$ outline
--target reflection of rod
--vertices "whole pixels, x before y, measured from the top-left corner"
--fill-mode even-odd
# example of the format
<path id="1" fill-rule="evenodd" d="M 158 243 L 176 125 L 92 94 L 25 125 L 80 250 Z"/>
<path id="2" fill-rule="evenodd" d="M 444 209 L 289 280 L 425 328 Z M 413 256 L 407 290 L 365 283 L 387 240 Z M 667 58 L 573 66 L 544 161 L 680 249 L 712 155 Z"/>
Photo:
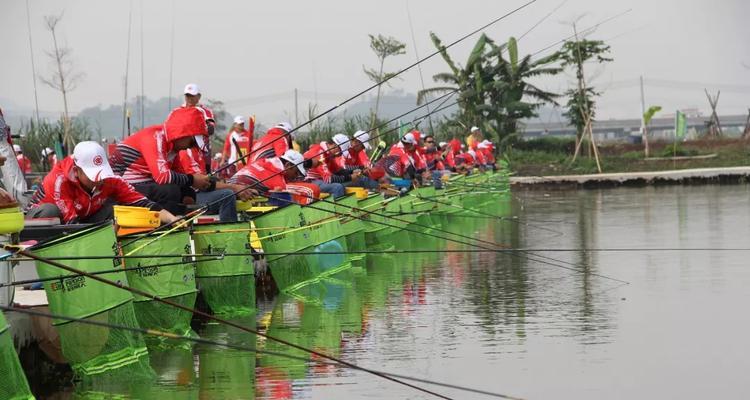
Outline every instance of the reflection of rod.
<path id="1" fill-rule="evenodd" d="M 113 329 L 118 329 L 125 330 L 151 336 L 163 337 L 169 339 L 184 340 L 196 343 L 204 344 L 228 348 L 236 350 L 274 356 L 306 362 L 312 361 L 319 364 L 332 365 L 338 365 L 337 363 L 323 360 L 312 360 L 308 358 L 296 356 L 284 353 L 265 350 L 260 350 L 252 347 L 222 342 L 201 338 L 176 334 L 152 329 L 146 329 L 129 326 L 118 325 L 94 320 L 77 318 L 22 308 L 0 306 L 1 310 L 6 311 L 17 312 L 29 315 L 81 323 Z M 425 379 L 379 371 L 381 374 L 397 378 L 449 388 L 461 390 L 474 393 L 508 399 L 518 399 L 507 395 L 457 385 L 439 382 Z"/>
<path id="2" fill-rule="evenodd" d="M 46 258 L 25 250 L 18 250 L 17 246 L 3 245 L 6 250 L 14 251 L 18 254 L 69 272 L 82 275 L 88 278 L 107 285 L 125 290 L 136 295 L 142 296 L 146 298 L 193 314 L 213 321 L 245 331 L 288 346 L 299 350 L 304 351 L 335 362 L 391 381 L 440 398 L 449 399 L 449 397 L 444 396 L 423 388 L 357 365 L 327 354 L 293 343 L 289 341 L 262 333 L 255 329 L 207 313 L 175 302 L 136 288 L 124 285 L 120 282 L 115 282 L 76 268 Z"/>

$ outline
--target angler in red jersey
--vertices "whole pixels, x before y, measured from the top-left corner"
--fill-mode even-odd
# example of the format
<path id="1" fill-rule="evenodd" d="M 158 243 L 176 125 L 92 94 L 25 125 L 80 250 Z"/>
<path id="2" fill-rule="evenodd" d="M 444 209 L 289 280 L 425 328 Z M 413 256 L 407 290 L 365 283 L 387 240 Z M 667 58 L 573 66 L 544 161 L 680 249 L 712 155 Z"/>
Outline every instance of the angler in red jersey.
<path id="1" fill-rule="evenodd" d="M 110 162 L 115 173 L 121 176 L 137 190 L 153 201 L 175 214 L 183 214 L 185 210 L 183 203 L 195 196 L 192 188 L 203 190 L 210 188 L 211 181 L 207 175 L 200 173 L 186 174 L 178 171 L 175 166 L 179 152 L 194 147 L 203 148 L 207 132 L 203 113 L 193 106 L 174 110 L 164 124 L 148 127 L 130 136 L 118 144 L 110 157 Z"/>
<path id="2" fill-rule="evenodd" d="M 225 163 L 234 164 L 237 159 L 249 154 L 252 147 L 254 126 L 254 118 L 250 119 L 250 130 L 245 130 L 245 118 L 241 116 L 236 116 L 232 127 L 228 133 L 225 140 L 220 163 L 223 166 Z M 231 176 L 242 165 L 234 165 L 227 169 L 227 176 Z M 243 166 L 244 162 L 240 161 Z"/>
<path id="3" fill-rule="evenodd" d="M 74 149 L 73 155 L 56 164 L 52 171 L 46 176 L 29 203 L 27 217 L 32 218 L 60 218 L 64 224 L 101 222 L 113 218 L 113 205 L 117 204 L 144 207 L 160 211 L 160 219 L 166 224 L 176 219 L 172 214 L 138 192 L 133 187 L 120 177 L 115 175 L 107 160 L 105 151 L 98 143 L 91 141 L 79 143 Z"/>
<path id="4" fill-rule="evenodd" d="M 14 144 L 13 147 L 14 152 L 15 152 L 18 163 L 21 170 L 24 174 L 28 174 L 32 172 L 32 164 L 30 159 L 23 154 L 23 151 L 20 145 Z"/>
<path id="5" fill-rule="evenodd" d="M 426 163 L 427 169 L 427 176 L 431 177 L 433 184 L 436 189 L 442 189 L 442 178 L 445 172 L 445 167 L 442 153 L 436 143 L 433 135 L 427 135 L 424 139 L 424 146 L 422 149 L 422 153 Z"/>
<path id="6" fill-rule="evenodd" d="M 477 152 L 482 154 L 484 158 L 486 167 L 492 169 L 494 172 L 496 169 L 496 162 L 494 154 L 494 147 L 493 143 L 486 139 L 481 142 L 478 146 Z"/>
<path id="7" fill-rule="evenodd" d="M 267 131 L 266 135 L 254 142 L 249 156 L 247 162 L 251 164 L 260 159 L 264 158 L 279 157 L 292 148 L 292 139 L 291 132 L 293 129 L 290 123 L 286 122 L 282 122 Z"/>
<path id="8" fill-rule="evenodd" d="M 233 222 L 237 221 L 236 199 L 249 200 L 253 195 L 257 195 L 256 191 L 249 189 L 245 191 L 242 185 L 229 184 L 220 180 L 215 176 L 209 176 L 210 183 L 207 189 L 198 189 L 195 194 L 195 202 L 200 205 L 208 205 L 208 214 L 218 214 L 221 222 Z M 203 153 L 195 147 L 180 151 L 178 157 L 178 161 L 174 167 L 175 171 L 189 175 L 198 174 L 205 174 L 205 163 L 203 160 Z M 203 138 L 208 141 L 208 136 Z"/>
<path id="9" fill-rule="evenodd" d="M 414 179 L 417 175 L 412 155 L 415 151 L 416 145 L 416 141 L 412 133 L 408 133 L 403 136 L 399 142 L 391 147 L 389 154 L 376 162 L 372 169 L 374 173 L 369 176 L 376 180 L 374 174 L 386 174 L 391 177 Z"/>
<path id="10" fill-rule="evenodd" d="M 226 182 L 230 184 L 240 185 L 246 187 L 250 186 L 254 190 L 265 195 L 272 191 L 286 191 L 288 188 L 288 183 L 305 176 L 306 170 L 304 166 L 305 160 L 303 156 L 298 152 L 294 150 L 288 150 L 280 157 L 264 158 L 243 167 L 233 176 Z"/>
<path id="11" fill-rule="evenodd" d="M 364 171 L 370 168 L 372 164 L 366 152 L 366 151 L 371 149 L 371 145 L 369 143 L 370 137 L 367 132 L 360 130 L 353 134 L 349 147 L 342 153 L 345 161 L 345 166 L 351 168 L 359 168 Z"/>
<path id="12" fill-rule="evenodd" d="M 51 171 L 58 162 L 56 154 L 54 150 L 48 147 L 46 147 L 41 151 L 42 161 L 43 168 L 49 168 Z"/>
<path id="13" fill-rule="evenodd" d="M 304 158 L 312 161 L 311 167 L 307 170 L 305 181 L 310 182 L 318 186 L 321 192 L 330 193 L 334 199 L 341 197 L 345 195 L 345 189 L 343 184 L 352 180 L 352 173 L 347 174 L 348 170 L 344 169 L 344 161 L 341 155 L 341 150 L 335 143 L 321 142 L 318 144 L 313 144 L 308 151 L 304 153 Z"/>

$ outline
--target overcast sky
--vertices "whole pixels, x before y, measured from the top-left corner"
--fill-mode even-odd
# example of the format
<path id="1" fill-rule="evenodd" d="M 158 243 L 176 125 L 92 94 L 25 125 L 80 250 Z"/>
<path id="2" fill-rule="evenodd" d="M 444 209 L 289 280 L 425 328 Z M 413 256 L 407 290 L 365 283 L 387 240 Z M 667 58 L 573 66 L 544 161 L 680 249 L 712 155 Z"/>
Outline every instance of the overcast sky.
<path id="1" fill-rule="evenodd" d="M 276 120 L 293 111 L 293 88 L 301 90 L 300 109 L 317 98 L 320 107 L 328 107 L 369 85 L 361 66 L 375 66 L 376 59 L 369 48 L 368 33 L 391 35 L 407 43 L 407 54 L 387 60 L 386 70 L 396 70 L 416 60 L 405 0 L 355 1 L 341 0 L 303 1 L 153 0 L 141 1 L 30 0 L 31 31 L 37 74 L 48 75 L 52 67 L 44 52 L 51 48 L 51 35 L 44 29 L 43 16 L 65 11 L 59 30 L 63 42 L 73 49 L 75 66 L 87 76 L 70 96 L 71 109 L 75 111 L 93 105 L 122 103 L 129 13 L 132 5 L 132 22 L 129 97 L 141 93 L 141 16 L 143 20 L 144 93 L 156 99 L 169 93 L 170 41 L 173 17 L 175 34 L 172 95 L 178 96 L 186 82 L 198 82 L 205 96 L 223 100 L 234 113 L 257 114 L 260 119 Z M 604 68 L 590 67 L 593 85 L 605 92 L 600 101 L 599 119 L 637 117 L 640 109 L 639 75 L 646 76 L 646 103 L 662 105 L 666 110 L 693 107 L 708 109 L 703 89 L 723 89 L 719 107 L 720 114 L 745 114 L 750 103 L 750 23 L 750 2 L 745 0 L 570 0 L 519 43 L 521 54 L 533 53 L 571 34 L 570 22 L 579 17 L 579 27 L 586 27 L 631 8 L 631 12 L 599 27 L 590 38 L 609 40 L 615 61 Z M 433 30 L 447 43 L 524 3 L 516 0 L 463 0 L 459 1 L 409 0 L 419 56 L 435 51 L 427 35 Z M 25 0 L 1 0 L 0 5 L 0 72 L 0 108 L 33 107 L 34 97 Z M 541 0 L 484 31 L 496 41 L 520 35 L 560 4 L 561 0 Z M 40 109 L 53 112 L 63 110 L 59 95 L 39 84 Z M 416 68 L 390 88 L 414 93 L 422 87 Z M 427 87 L 432 84 L 431 75 L 448 69 L 438 56 L 422 64 Z M 548 89 L 560 92 L 572 84 L 570 74 L 540 83 Z M 474 42 L 476 36 L 450 49 L 451 54 L 463 63 Z"/>

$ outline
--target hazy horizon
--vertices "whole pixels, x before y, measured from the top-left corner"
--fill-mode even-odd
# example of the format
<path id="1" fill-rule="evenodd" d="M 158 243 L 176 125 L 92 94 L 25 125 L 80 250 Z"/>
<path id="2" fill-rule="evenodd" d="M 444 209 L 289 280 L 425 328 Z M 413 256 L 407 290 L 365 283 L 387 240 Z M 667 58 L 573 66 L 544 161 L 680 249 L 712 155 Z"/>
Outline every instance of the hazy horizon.
<path id="1" fill-rule="evenodd" d="M 389 59 L 385 70 L 396 71 L 416 60 L 405 1 L 386 0 L 366 9 L 359 4 L 337 0 L 319 3 L 297 2 L 261 3 L 218 1 L 207 4 L 193 0 L 96 2 L 39 0 L 29 2 L 35 62 L 38 75 L 48 75 L 52 67 L 43 52 L 51 48 L 51 37 L 42 24 L 44 15 L 66 12 L 59 26 L 60 39 L 72 49 L 76 69 L 87 75 L 70 97 L 70 108 L 75 113 L 89 106 L 122 104 L 129 10 L 132 4 L 132 22 L 128 98 L 141 94 L 140 22 L 143 4 L 143 95 L 153 99 L 179 95 L 186 82 L 199 82 L 205 97 L 224 101 L 230 113 L 256 114 L 263 122 L 290 118 L 294 108 L 293 89 L 299 89 L 301 114 L 309 103 L 317 103 L 321 111 L 370 85 L 362 70 L 363 65 L 374 67 L 376 60 L 369 47 L 368 33 L 394 36 L 407 44 L 407 54 Z M 598 119 L 631 118 L 640 115 L 639 75 L 646 76 L 646 105 L 659 104 L 668 112 L 678 108 L 709 109 L 703 89 L 722 91 L 718 112 L 722 115 L 747 113 L 750 85 L 744 84 L 750 73 L 750 51 L 741 39 L 750 33 L 742 17 L 750 11 L 748 2 L 664 1 L 599 2 L 591 0 L 570 0 L 518 43 L 522 55 L 535 52 L 571 34 L 570 20 L 583 15 L 577 26 L 584 28 L 631 8 L 631 12 L 602 25 L 590 38 L 606 40 L 612 47 L 613 62 L 605 67 L 589 66 L 591 83 L 604 94 L 599 100 Z M 453 3 L 409 0 L 419 56 L 423 57 L 435 50 L 427 35 L 433 30 L 446 43 L 523 4 L 519 1 L 466 0 L 458 11 Z M 0 33 L 4 38 L 4 73 L 0 75 L 0 107 L 34 109 L 34 98 L 27 25 L 26 0 L 9 0 L 0 4 Z M 524 33 L 561 2 L 540 0 L 484 32 L 499 42 Z M 63 104 L 58 93 L 37 82 L 40 110 L 58 114 Z M 422 87 L 418 70 L 414 68 L 387 89 L 415 93 Z M 436 57 L 422 64 L 425 86 L 433 86 L 432 75 L 448 69 L 442 58 Z M 573 83 L 569 73 L 539 82 L 545 89 L 561 92 Z M 476 35 L 448 50 L 454 59 L 463 62 L 475 41 Z M 170 42 L 173 16 L 175 21 L 173 80 L 170 94 Z"/>

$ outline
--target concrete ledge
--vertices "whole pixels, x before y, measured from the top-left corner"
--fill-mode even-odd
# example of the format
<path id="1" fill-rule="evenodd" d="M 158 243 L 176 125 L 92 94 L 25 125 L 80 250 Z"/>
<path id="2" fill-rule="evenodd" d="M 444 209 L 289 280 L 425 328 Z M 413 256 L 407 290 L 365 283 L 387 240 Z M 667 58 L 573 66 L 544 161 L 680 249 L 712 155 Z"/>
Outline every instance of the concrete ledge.
<path id="1" fill-rule="evenodd" d="M 510 185 L 521 186 L 531 186 L 535 185 L 546 186 L 613 186 L 633 184 L 653 184 L 659 182 L 674 183 L 704 181 L 709 182 L 732 180 L 737 181 L 750 177 L 750 167 L 728 167 L 724 168 L 711 168 L 642 172 L 612 173 L 580 175 L 540 176 L 510 177 Z"/>

